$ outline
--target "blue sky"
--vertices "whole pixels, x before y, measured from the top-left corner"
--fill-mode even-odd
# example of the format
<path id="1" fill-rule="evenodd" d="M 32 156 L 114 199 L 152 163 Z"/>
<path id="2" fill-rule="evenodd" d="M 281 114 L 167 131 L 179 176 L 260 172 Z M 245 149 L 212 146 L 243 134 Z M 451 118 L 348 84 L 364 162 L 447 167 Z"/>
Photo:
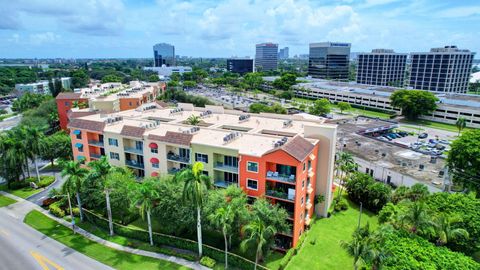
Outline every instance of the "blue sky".
<path id="1" fill-rule="evenodd" d="M 435 46 L 454 45 L 480 53 L 480 2 L 476 0 L 365 0 L 361 1 L 349 0 L 326 1 L 290 0 L 193 0 L 187 1 L 169 0 L 0 0 L 2 15 L 0 19 L 0 58 L 33 57 L 41 58 L 60 57 L 74 58 L 89 57 L 151 57 L 153 44 L 163 42 L 175 44 L 178 55 L 211 57 L 254 56 L 254 44 L 269 41 L 279 43 L 280 47 L 289 46 L 291 55 L 307 53 L 309 42 L 340 41 L 352 43 L 352 51 L 369 51 L 374 48 L 391 48 L 399 52 L 425 51 Z"/>

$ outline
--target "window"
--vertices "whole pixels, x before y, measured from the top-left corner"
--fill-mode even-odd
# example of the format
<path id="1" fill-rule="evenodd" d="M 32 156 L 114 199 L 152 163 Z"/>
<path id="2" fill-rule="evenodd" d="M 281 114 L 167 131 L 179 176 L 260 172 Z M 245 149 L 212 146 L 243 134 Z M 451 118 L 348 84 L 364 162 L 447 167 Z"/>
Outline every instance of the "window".
<path id="1" fill-rule="evenodd" d="M 118 141 L 117 139 L 109 138 L 108 141 L 109 145 L 112 146 L 118 146 Z"/>
<path id="2" fill-rule="evenodd" d="M 235 168 L 238 167 L 238 159 L 237 157 L 229 156 L 224 156 L 224 163 L 226 166 L 235 167 Z"/>
<path id="3" fill-rule="evenodd" d="M 120 160 L 119 159 L 119 154 L 114 152 L 110 152 L 110 159 Z"/>
<path id="4" fill-rule="evenodd" d="M 302 197 L 301 200 L 301 205 L 305 204 L 304 203 L 304 197 Z"/>
<path id="5" fill-rule="evenodd" d="M 308 160 L 308 170 L 311 170 L 312 168 L 312 164 L 311 160 Z"/>
<path id="6" fill-rule="evenodd" d="M 195 161 L 201 162 L 208 163 L 208 156 L 207 154 L 195 153 Z"/>
<path id="7" fill-rule="evenodd" d="M 83 145 L 79 147 L 78 146 L 78 150 L 79 152 L 83 152 L 84 150 L 83 149 Z"/>
<path id="8" fill-rule="evenodd" d="M 247 171 L 249 172 L 253 172 L 257 173 L 258 171 L 258 164 L 259 163 L 255 162 L 248 161 L 247 164 Z"/>
<path id="9" fill-rule="evenodd" d="M 209 172 L 207 171 L 202 171 L 202 174 L 206 176 L 209 176 Z"/>
<path id="10" fill-rule="evenodd" d="M 65 103 L 65 106 L 70 106 L 70 102 L 69 101 L 65 101 L 64 105 Z"/>
<path id="11" fill-rule="evenodd" d="M 158 148 L 151 148 L 151 153 L 158 153 Z"/>
<path id="12" fill-rule="evenodd" d="M 303 171 L 305 171 L 306 167 L 306 163 L 304 161 L 303 166 Z"/>
<path id="13" fill-rule="evenodd" d="M 81 132 L 77 134 L 76 135 L 76 139 L 80 139 L 78 140 L 82 139 L 82 135 Z"/>
<path id="14" fill-rule="evenodd" d="M 302 191 L 304 189 L 305 185 L 305 180 L 302 180 Z"/>
<path id="15" fill-rule="evenodd" d="M 247 179 L 247 188 L 250 189 L 254 190 L 258 190 L 258 181 L 256 180 L 251 179 Z"/>
<path id="16" fill-rule="evenodd" d="M 143 150 L 143 142 L 141 141 L 135 141 L 135 148 L 138 150 Z"/>
<path id="17" fill-rule="evenodd" d="M 155 168 L 159 168 L 159 163 L 152 163 L 152 167 Z"/>

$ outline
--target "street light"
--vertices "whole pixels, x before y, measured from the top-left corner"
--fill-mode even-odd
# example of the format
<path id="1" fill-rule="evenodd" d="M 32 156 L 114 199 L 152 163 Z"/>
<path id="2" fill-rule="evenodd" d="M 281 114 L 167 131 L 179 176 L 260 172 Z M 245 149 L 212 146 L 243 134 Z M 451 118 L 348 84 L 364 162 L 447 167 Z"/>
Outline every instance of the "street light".
<path id="1" fill-rule="evenodd" d="M 67 197 L 68 199 L 69 208 L 71 219 L 72 230 L 75 235 L 75 221 L 72 210 L 71 201 L 69 192 L 67 192 L 67 195 L 57 195 L 53 196 L 54 198 L 57 197 Z"/>

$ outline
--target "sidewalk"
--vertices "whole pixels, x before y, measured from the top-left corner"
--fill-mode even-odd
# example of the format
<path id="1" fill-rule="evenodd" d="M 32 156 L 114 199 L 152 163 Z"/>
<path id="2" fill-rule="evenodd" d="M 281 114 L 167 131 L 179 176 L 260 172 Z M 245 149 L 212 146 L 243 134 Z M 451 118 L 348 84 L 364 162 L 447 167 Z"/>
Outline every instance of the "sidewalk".
<path id="1" fill-rule="evenodd" d="M 210 268 L 201 265 L 197 262 L 190 261 L 176 257 L 153 252 L 130 248 L 108 241 L 90 233 L 76 226 L 75 232 L 89 239 L 105 246 L 118 250 L 130 253 L 154 258 L 175 263 L 181 265 L 197 270 L 209 270 Z M 53 216 L 46 210 L 31 202 L 6 192 L 0 191 L 1 195 L 17 200 L 17 203 L 4 207 L 4 208 L 9 210 L 11 215 L 19 219 L 23 220 L 26 214 L 32 210 L 36 210 L 46 215 L 50 218 L 54 220 L 68 228 L 71 228 L 71 224 L 66 220 Z"/>

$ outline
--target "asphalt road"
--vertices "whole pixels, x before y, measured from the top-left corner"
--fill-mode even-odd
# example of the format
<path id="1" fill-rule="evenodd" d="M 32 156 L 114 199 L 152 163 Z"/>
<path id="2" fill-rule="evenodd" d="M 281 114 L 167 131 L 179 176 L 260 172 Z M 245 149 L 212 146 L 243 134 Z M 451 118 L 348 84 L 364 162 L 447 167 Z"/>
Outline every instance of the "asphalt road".
<path id="1" fill-rule="evenodd" d="M 22 117 L 21 115 L 17 115 L 17 116 L 1 121 L 0 122 L 0 131 L 7 130 L 9 130 L 16 126 L 20 123 Z"/>
<path id="2" fill-rule="evenodd" d="M 43 201 L 47 198 L 50 191 L 50 190 L 54 188 L 57 189 L 61 188 L 61 187 L 65 180 L 60 176 L 60 172 L 53 172 L 51 173 L 42 173 L 42 175 L 53 175 L 56 177 L 56 181 L 46 189 L 28 198 L 27 200 L 41 206 Z"/>
<path id="3" fill-rule="evenodd" d="M 84 255 L 46 236 L 23 223 L 23 214 L 30 209 L 22 209 L 20 202 L 11 206 L 0 208 L 0 270 L 7 270 L 25 269 L 32 270 L 101 270 L 113 269 Z"/>

